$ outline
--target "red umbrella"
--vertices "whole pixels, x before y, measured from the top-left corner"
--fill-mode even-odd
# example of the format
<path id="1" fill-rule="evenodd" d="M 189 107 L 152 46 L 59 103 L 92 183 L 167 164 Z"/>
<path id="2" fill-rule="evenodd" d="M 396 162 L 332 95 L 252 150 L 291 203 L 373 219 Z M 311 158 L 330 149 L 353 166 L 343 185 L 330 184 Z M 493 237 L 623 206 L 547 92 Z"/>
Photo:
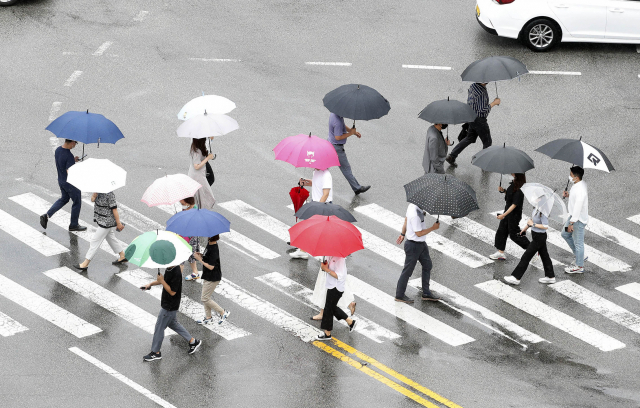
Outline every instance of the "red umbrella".
<path id="1" fill-rule="evenodd" d="M 309 192 L 305 188 L 301 187 L 295 187 L 290 190 L 289 196 L 290 195 L 294 208 L 294 214 L 302 207 L 309 196 Z M 297 216 L 296 219 L 297 221 Z"/>
<path id="2" fill-rule="evenodd" d="M 345 257 L 359 250 L 364 249 L 362 238 L 360 231 L 350 223 L 342 220 L 335 216 L 314 215 L 310 218 L 298 223 L 289 229 L 291 241 L 291 245 L 297 247 L 313 256 L 330 256 Z"/>

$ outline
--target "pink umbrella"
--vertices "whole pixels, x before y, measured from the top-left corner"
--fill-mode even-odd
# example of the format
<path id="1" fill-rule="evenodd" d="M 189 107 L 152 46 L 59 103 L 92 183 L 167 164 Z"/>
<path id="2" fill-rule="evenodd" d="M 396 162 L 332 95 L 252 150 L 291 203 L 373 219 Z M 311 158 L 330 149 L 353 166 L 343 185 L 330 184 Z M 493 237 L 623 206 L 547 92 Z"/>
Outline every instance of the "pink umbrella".
<path id="1" fill-rule="evenodd" d="M 330 167 L 340 165 L 336 151 L 330 142 L 316 136 L 312 136 L 309 132 L 309 135 L 303 134 L 288 137 L 282 140 L 273 150 L 275 153 L 275 159 L 287 162 L 297 167 L 301 167 L 316 168 L 321 170 L 325 170 Z"/>
<path id="2" fill-rule="evenodd" d="M 152 185 L 148 187 L 143 196 L 141 201 L 151 207 L 161 205 L 170 205 L 188 197 L 193 197 L 195 192 L 203 186 L 185 174 L 172 174 L 155 180 Z"/>

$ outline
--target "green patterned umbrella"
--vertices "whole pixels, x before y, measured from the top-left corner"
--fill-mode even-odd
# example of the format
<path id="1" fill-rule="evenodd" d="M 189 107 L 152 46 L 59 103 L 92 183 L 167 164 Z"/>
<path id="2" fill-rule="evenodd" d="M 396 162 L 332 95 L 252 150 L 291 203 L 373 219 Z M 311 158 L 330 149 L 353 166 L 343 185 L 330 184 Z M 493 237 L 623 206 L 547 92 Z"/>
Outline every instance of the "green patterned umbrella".
<path id="1" fill-rule="evenodd" d="M 157 230 L 144 233 L 136 238 L 125 250 L 125 256 L 128 262 L 141 267 L 154 268 L 160 268 L 179 264 L 187 260 L 192 252 L 192 247 L 180 236 L 172 232 L 161 230 Z"/>

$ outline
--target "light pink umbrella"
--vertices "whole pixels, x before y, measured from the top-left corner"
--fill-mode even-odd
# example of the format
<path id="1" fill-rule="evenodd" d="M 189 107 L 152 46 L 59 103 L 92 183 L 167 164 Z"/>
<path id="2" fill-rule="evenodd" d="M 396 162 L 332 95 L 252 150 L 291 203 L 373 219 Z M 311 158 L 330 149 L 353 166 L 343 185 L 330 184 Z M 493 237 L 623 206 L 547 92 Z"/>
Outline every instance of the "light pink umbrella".
<path id="1" fill-rule="evenodd" d="M 152 185 L 148 187 L 143 196 L 141 201 L 151 207 L 161 205 L 170 205 L 188 197 L 193 197 L 195 192 L 203 186 L 185 174 L 172 174 L 155 180 Z"/>
<path id="2" fill-rule="evenodd" d="M 284 139 L 272 150 L 275 152 L 275 159 L 287 162 L 297 167 L 301 167 L 316 168 L 321 170 L 325 170 L 330 167 L 340 165 L 336 151 L 330 142 L 316 136 L 300 134 L 295 136 L 291 136 Z"/>

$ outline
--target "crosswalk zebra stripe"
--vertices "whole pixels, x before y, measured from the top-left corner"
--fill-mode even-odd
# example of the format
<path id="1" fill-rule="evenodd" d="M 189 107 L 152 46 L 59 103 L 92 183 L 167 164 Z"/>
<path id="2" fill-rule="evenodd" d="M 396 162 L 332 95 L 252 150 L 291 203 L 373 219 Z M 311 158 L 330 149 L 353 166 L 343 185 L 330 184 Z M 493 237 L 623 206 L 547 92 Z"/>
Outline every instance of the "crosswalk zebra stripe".
<path id="1" fill-rule="evenodd" d="M 565 280 L 548 286 L 553 289 L 582 305 L 607 318 L 637 333 L 640 333 L 640 316 L 637 315 L 619 306 L 589 290 L 569 280 Z"/>
<path id="2" fill-rule="evenodd" d="M 0 295 L 5 297 L 35 314 L 77 337 L 81 338 L 101 332 L 102 330 L 58 306 L 46 299 L 18 284 L 2 275 L 0 275 Z"/>
<path id="3" fill-rule="evenodd" d="M 61 267 L 44 272 L 45 275 L 68 288 L 136 326 L 149 333 L 153 335 L 156 321 L 156 317 L 130 302 L 66 267 Z M 172 335 L 176 333 L 172 330 L 167 328 L 164 335 Z"/>
<path id="4" fill-rule="evenodd" d="M 0 312 L 0 334 L 4 337 L 11 336 L 24 331 L 28 330 L 28 328 L 21 324 L 4 313 Z"/>
<path id="5" fill-rule="evenodd" d="M 28 246 L 39 252 L 45 256 L 49 256 L 61 254 L 69 251 L 69 249 L 65 247 L 21 221 L 2 210 L 0 210 L 0 228 L 8 234 L 19 240 Z"/>
<path id="6" fill-rule="evenodd" d="M 227 340 L 232 340 L 252 334 L 236 326 L 228 321 L 221 325 L 216 322 L 212 324 L 203 325 L 203 327 L 212 331 Z M 205 318 L 204 306 L 200 303 L 190 298 L 184 294 L 182 294 L 179 311 L 195 321 Z M 150 282 L 154 281 L 155 277 L 140 269 L 128 270 L 117 274 L 119 277 L 137 287 L 143 286 Z M 147 293 L 160 301 L 163 289 L 160 285 L 151 287 Z"/>
<path id="7" fill-rule="evenodd" d="M 311 301 L 313 294 L 312 290 L 285 276 L 277 272 L 274 272 L 254 278 L 260 281 L 286 295 L 308 306 L 314 310 L 319 311 L 320 309 Z M 386 340 L 394 340 L 400 338 L 401 336 L 358 314 L 354 314 L 353 318 L 358 321 L 355 331 L 360 333 L 378 343 L 382 343 Z M 341 323 L 347 325 L 344 319 Z"/>
<path id="8" fill-rule="evenodd" d="M 426 236 L 426 241 L 429 247 L 472 268 L 477 268 L 494 262 L 491 259 L 467 248 L 438 234 L 432 233 Z M 363 214 L 399 232 L 404 222 L 404 218 L 374 203 L 355 208 L 356 212 Z"/>
<path id="9" fill-rule="evenodd" d="M 625 248 L 638 254 L 640 254 L 640 239 L 628 233 L 610 225 L 591 216 L 589 216 L 589 221 L 586 225 L 585 230 L 600 236 Z"/>
<path id="10" fill-rule="evenodd" d="M 632 216 L 627 218 L 628 220 L 633 222 L 637 224 L 640 224 L 640 214 L 636 214 L 638 215 Z"/>
<path id="11" fill-rule="evenodd" d="M 234 200 L 218 204 L 219 206 L 241 218 L 286 242 L 290 240 L 289 231 L 288 233 L 289 226 L 252 206 L 240 200 Z"/>
<path id="12" fill-rule="evenodd" d="M 627 284 L 617 287 L 616 286 L 616 290 L 626 294 L 631 297 L 637 300 L 640 300 L 640 283 L 634 282 Z"/>
<path id="13" fill-rule="evenodd" d="M 482 283 L 476 284 L 476 287 L 533 316 L 552 326 L 565 332 L 603 351 L 610 351 L 626 347 L 625 344 L 587 325 L 582 322 L 543 303 L 503 283 L 496 280 L 491 280 Z"/>

